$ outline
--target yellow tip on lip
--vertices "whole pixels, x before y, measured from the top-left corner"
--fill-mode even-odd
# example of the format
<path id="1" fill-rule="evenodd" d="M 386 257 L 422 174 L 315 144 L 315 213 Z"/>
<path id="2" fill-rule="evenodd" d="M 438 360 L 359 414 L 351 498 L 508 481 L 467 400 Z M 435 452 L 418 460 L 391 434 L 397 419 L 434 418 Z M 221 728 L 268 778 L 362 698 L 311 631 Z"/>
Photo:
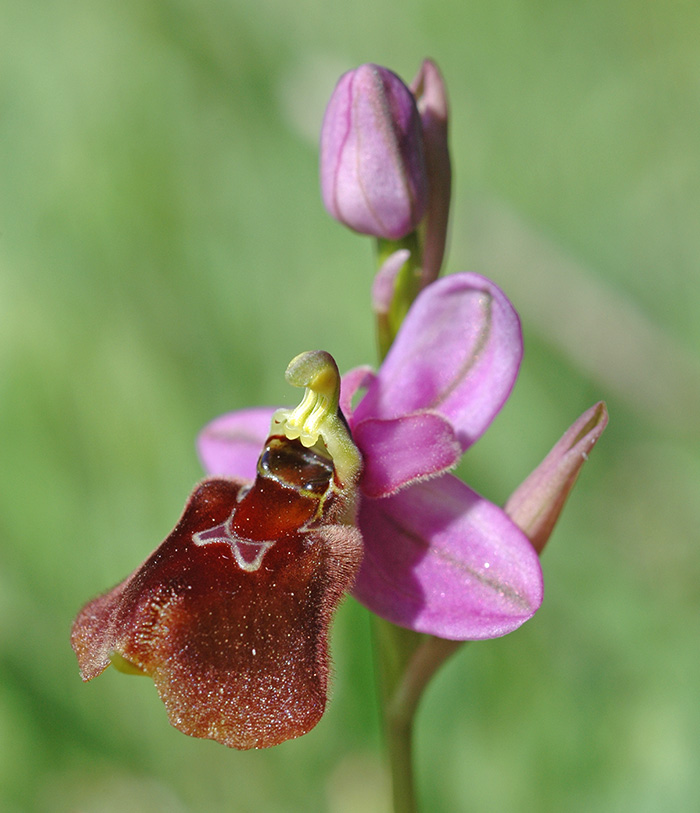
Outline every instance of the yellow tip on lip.
<path id="1" fill-rule="evenodd" d="M 110 655 L 111 664 L 119 671 L 126 674 L 137 675 L 146 675 L 143 669 L 142 669 L 135 664 L 128 660 L 118 652 L 114 651 Z"/>

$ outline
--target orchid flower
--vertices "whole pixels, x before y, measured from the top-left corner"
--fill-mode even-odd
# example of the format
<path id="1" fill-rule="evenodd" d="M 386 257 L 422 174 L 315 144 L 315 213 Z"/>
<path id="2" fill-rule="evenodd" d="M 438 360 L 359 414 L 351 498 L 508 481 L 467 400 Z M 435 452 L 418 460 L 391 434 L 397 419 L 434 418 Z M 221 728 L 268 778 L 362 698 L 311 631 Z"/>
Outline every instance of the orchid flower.
<path id="1" fill-rule="evenodd" d="M 513 307 L 497 285 L 476 274 L 460 273 L 438 280 L 423 290 L 413 304 L 383 364 L 376 373 L 366 367 L 353 370 L 343 378 L 340 405 L 363 460 L 358 521 L 364 542 L 364 558 L 352 593 L 373 612 L 399 626 L 453 640 L 472 640 L 501 636 L 517 628 L 535 613 L 542 600 L 542 575 L 537 555 L 530 541 L 504 512 L 449 473 L 466 450 L 483 434 L 508 397 L 516 379 L 522 355 L 521 325 Z M 273 408 L 228 413 L 209 424 L 199 438 L 199 452 L 205 468 L 211 475 L 250 479 L 255 473 L 256 450 L 262 445 Z M 361 388 L 366 393 L 353 410 L 352 399 Z"/>
<path id="2" fill-rule="evenodd" d="M 329 630 L 336 609 L 349 591 L 376 616 L 379 674 L 397 810 L 414 810 L 410 752 L 412 722 L 421 693 L 440 664 L 463 641 L 500 637 L 518 628 L 538 610 L 544 593 L 539 557 L 583 463 L 608 421 L 604 405 L 598 403 L 575 423 L 501 509 L 449 473 L 489 426 L 512 392 L 523 353 L 519 316 L 503 292 L 492 281 L 470 272 L 437 279 L 445 248 L 451 187 L 447 93 L 437 65 L 426 59 L 410 88 L 389 69 L 365 64 L 341 77 L 327 109 L 321 137 L 321 189 L 329 214 L 353 230 L 377 237 L 378 269 L 371 295 L 383 361 L 377 370 L 359 366 L 341 378 L 334 359 L 324 351 L 303 352 L 287 367 L 287 382 L 306 391 L 295 409 L 260 407 L 226 414 L 208 423 L 198 438 L 198 451 L 208 476 L 193 491 L 173 532 L 130 577 L 84 606 L 73 626 L 71 639 L 83 680 L 92 680 L 111 664 L 121 671 L 152 677 L 172 724 L 182 732 L 241 749 L 269 747 L 311 731 L 323 715 L 327 701 L 330 665 Z"/>

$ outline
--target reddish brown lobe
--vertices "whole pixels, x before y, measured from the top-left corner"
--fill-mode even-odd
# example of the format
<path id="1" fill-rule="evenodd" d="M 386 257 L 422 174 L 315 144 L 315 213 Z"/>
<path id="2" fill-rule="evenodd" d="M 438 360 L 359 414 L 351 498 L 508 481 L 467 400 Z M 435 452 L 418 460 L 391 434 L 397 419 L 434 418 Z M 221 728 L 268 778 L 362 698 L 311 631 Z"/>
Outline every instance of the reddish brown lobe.
<path id="1" fill-rule="evenodd" d="M 186 734 L 213 739 L 239 749 L 271 746 L 307 732 L 318 722 L 325 708 L 328 679 L 328 627 L 337 605 L 351 585 L 361 557 L 361 537 L 356 528 L 345 525 L 312 523 L 308 530 L 300 529 L 312 516 L 319 502 L 269 479 L 260 477 L 239 504 L 236 500 L 242 484 L 224 479 L 207 479 L 195 489 L 176 528 L 151 557 L 128 580 L 84 607 L 74 625 L 72 640 L 85 681 L 102 673 L 112 652 L 117 652 L 152 677 L 173 724 Z M 236 509 L 229 527 L 251 539 L 276 541 L 264 554 L 258 570 L 246 571 L 237 564 L 232 545 L 226 540 L 196 544 L 193 535 L 224 524 Z"/>

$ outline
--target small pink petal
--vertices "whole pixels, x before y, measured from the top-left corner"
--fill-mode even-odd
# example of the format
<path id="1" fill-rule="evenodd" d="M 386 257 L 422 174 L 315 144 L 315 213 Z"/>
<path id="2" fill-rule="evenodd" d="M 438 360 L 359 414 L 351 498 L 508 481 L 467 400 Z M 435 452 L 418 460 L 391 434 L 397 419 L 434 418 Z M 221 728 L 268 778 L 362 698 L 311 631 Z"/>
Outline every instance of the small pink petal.
<path id="1" fill-rule="evenodd" d="M 394 418 L 423 410 L 439 413 L 452 423 L 463 450 L 467 448 L 485 431 L 508 397 L 516 379 L 522 355 L 522 339 L 519 318 L 511 303 L 497 286 L 485 278 L 473 273 L 458 273 L 436 281 L 423 290 L 412 306 L 373 384 L 355 411 L 354 422 L 358 423 L 368 418 Z"/>
<path id="2" fill-rule="evenodd" d="M 387 497 L 409 483 L 444 472 L 455 465 L 461 456 L 461 449 L 451 425 L 438 414 L 421 412 L 416 414 L 388 420 L 368 419 L 353 426 L 353 438 L 360 450 L 366 449 L 371 451 L 363 457 L 364 465 L 361 482 L 361 491 L 366 497 Z"/>
<path id="3" fill-rule="evenodd" d="M 370 367 L 366 365 L 352 369 L 343 375 L 341 381 L 341 390 L 339 404 L 341 410 L 346 419 L 350 422 L 353 415 L 352 401 L 356 393 L 361 389 L 367 389 L 376 377 L 374 370 Z"/>
<path id="4" fill-rule="evenodd" d="M 200 459 L 208 475 L 234 477 L 250 480 L 255 479 L 257 462 L 262 448 L 269 434 L 271 419 L 276 409 L 269 407 L 261 407 L 224 414 L 211 421 L 201 432 L 198 438 L 197 447 Z"/>
<path id="5" fill-rule="evenodd" d="M 362 500 L 359 523 L 365 542 L 365 553 L 353 594 L 373 612 L 400 626 L 452 640 L 473 640 L 499 637 L 517 628 L 532 616 L 541 604 L 543 592 L 542 573 L 537 555 L 529 541 L 500 508 L 483 499 L 451 474 L 415 485 L 383 500 Z"/>

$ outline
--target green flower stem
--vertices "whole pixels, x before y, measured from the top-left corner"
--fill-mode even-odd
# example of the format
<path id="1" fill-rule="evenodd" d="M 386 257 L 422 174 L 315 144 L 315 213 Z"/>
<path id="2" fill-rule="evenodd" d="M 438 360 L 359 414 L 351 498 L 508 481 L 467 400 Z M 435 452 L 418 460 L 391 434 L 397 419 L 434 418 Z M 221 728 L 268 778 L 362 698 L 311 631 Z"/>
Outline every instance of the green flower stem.
<path id="1" fill-rule="evenodd" d="M 411 305 L 421 289 L 422 271 L 422 255 L 418 233 L 416 230 L 397 242 L 383 239 L 377 239 L 377 267 L 381 268 L 390 255 L 401 249 L 408 249 L 410 255 L 399 272 L 395 281 L 393 297 L 388 310 L 377 314 L 377 334 L 380 359 L 385 357 Z"/>
<path id="2" fill-rule="evenodd" d="M 378 617 L 373 617 L 377 657 L 377 665 L 383 723 L 391 773 L 394 813 L 417 813 L 418 809 L 415 791 L 412 756 L 412 737 L 415 714 L 424 690 L 435 673 L 445 660 L 459 648 L 463 642 L 446 640 L 413 632 L 396 626 Z"/>

